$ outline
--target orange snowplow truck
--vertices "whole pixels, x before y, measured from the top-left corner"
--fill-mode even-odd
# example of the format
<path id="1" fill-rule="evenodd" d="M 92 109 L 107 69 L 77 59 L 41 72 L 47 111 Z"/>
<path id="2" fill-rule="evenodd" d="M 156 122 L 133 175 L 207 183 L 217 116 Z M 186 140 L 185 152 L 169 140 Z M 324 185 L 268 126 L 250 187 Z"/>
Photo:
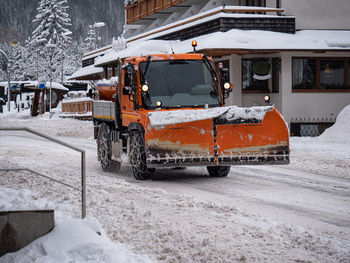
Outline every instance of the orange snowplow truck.
<path id="1" fill-rule="evenodd" d="M 289 164 L 289 136 L 286 124 L 280 113 L 272 106 L 263 106 L 246 108 L 223 105 L 233 87 L 229 82 L 227 69 L 217 70 L 211 58 L 201 54 L 162 54 L 158 55 L 125 58 L 118 63 L 119 75 L 113 96 L 101 96 L 105 100 L 94 100 L 93 105 L 94 137 L 97 141 L 98 155 L 103 171 L 118 172 L 122 163 L 130 163 L 136 179 L 149 179 L 158 167 L 206 166 L 210 176 L 221 177 L 228 175 L 231 165 Z"/>

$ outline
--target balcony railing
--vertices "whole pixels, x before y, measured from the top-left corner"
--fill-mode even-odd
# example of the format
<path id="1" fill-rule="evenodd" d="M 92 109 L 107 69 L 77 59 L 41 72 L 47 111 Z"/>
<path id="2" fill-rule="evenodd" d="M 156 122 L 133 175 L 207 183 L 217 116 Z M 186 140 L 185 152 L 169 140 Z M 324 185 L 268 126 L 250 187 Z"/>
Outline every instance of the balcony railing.
<path id="1" fill-rule="evenodd" d="M 131 24 L 136 22 L 140 20 L 179 4 L 187 1 L 185 0 L 135 0 L 129 2 L 125 7 L 126 10 L 127 24 Z M 235 8 L 228 10 L 228 12 L 247 13 L 260 13 L 258 14 L 269 12 L 273 12 L 280 13 L 285 11 L 279 8 L 271 8 L 252 6 L 241 6 L 241 0 L 239 6 L 235 6 Z"/>

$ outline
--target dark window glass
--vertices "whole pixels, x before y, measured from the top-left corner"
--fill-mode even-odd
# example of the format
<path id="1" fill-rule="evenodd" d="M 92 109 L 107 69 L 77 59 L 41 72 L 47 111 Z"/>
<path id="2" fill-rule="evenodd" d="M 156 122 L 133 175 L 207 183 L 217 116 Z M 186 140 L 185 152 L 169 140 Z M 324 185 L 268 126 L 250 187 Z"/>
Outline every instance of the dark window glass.
<path id="1" fill-rule="evenodd" d="M 270 59 L 272 58 L 264 58 L 262 59 L 242 59 L 242 87 L 243 91 L 270 92 L 278 92 L 278 88 L 279 82 L 278 84 L 279 77 L 278 72 L 278 68 L 279 58 Z"/>
<path id="2" fill-rule="evenodd" d="M 316 88 L 317 67 L 316 60 L 313 59 L 295 58 L 292 61 L 292 70 L 293 74 L 292 79 L 292 85 L 293 89 L 316 89 L 317 87 Z"/>
<path id="3" fill-rule="evenodd" d="M 172 61 L 151 61 L 148 66 L 145 76 L 146 82 L 149 86 L 149 90 L 147 100 L 144 101 L 147 107 L 155 107 L 158 101 L 161 102 L 164 107 L 188 107 L 206 105 L 216 106 L 220 105 L 220 99 L 217 88 L 218 88 L 216 78 L 214 81 L 213 76 L 206 63 L 202 60 L 176 60 Z M 143 62 L 140 64 L 142 72 L 146 68 L 147 62 Z"/>
<path id="4" fill-rule="evenodd" d="M 344 60 L 321 60 L 320 63 L 320 83 L 321 89 L 342 89 L 347 88 L 345 85 L 344 80 L 345 82 L 344 73 Z"/>

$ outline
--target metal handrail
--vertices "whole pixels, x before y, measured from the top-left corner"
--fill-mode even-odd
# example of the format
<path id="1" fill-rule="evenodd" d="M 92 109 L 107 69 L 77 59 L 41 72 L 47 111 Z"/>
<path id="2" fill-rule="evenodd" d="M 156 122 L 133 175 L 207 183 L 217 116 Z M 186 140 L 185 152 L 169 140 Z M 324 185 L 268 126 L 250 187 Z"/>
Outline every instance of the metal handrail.
<path id="1" fill-rule="evenodd" d="M 45 134 L 26 127 L 0 127 L 0 131 L 26 131 L 44 138 L 48 140 L 67 147 L 73 150 L 77 151 L 81 153 L 81 192 L 82 206 L 81 210 L 82 218 L 86 218 L 86 157 L 85 150 L 83 150 L 79 148 L 65 142 L 61 140 Z"/>

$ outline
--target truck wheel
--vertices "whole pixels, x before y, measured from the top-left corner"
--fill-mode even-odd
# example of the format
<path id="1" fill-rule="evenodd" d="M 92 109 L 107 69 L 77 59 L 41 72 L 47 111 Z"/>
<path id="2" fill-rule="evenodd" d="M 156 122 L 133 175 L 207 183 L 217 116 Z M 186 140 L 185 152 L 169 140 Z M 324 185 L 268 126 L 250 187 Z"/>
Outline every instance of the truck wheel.
<path id="1" fill-rule="evenodd" d="M 99 157 L 101 164 L 102 170 L 106 172 L 113 172 L 118 173 L 120 170 L 121 163 L 116 161 L 111 160 L 112 152 L 111 142 L 110 137 L 110 131 L 109 127 L 105 124 L 101 124 L 98 134 L 98 151 Z"/>
<path id="2" fill-rule="evenodd" d="M 228 174 L 230 170 L 230 166 L 207 166 L 207 168 L 208 172 L 211 177 L 226 177 Z"/>
<path id="3" fill-rule="evenodd" d="M 147 169 L 145 148 L 144 137 L 140 132 L 133 132 L 132 134 L 131 132 L 130 145 L 130 152 L 129 159 L 132 166 L 133 173 L 134 177 L 138 180 L 146 180 L 150 178 L 152 173 L 152 170 Z"/>

